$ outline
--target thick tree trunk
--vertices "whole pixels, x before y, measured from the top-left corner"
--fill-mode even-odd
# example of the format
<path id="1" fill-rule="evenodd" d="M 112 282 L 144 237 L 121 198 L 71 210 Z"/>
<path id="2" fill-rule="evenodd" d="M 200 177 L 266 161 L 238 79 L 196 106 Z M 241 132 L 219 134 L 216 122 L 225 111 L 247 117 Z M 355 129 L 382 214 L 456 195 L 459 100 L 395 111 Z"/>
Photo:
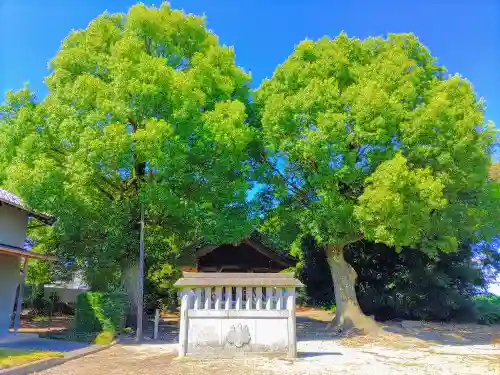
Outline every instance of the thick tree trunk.
<path id="1" fill-rule="evenodd" d="M 359 329 L 367 333 L 378 333 L 380 329 L 375 321 L 363 313 L 360 308 L 355 291 L 355 285 L 357 277 L 357 273 L 350 264 L 345 261 L 344 256 L 344 245 L 330 245 L 325 248 L 328 263 L 330 268 L 334 286 L 336 309 L 335 317 L 332 323 L 334 327 L 343 331 L 353 328 Z"/>

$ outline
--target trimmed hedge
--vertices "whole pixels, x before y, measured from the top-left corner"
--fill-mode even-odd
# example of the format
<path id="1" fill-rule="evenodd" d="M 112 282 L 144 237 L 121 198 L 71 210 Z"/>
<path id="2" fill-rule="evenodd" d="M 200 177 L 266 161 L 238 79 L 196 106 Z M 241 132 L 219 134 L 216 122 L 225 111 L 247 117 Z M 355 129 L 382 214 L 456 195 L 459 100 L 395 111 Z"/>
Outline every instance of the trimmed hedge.
<path id="1" fill-rule="evenodd" d="M 107 331 L 103 331 L 96 336 L 93 342 L 98 345 L 105 345 L 109 344 L 114 341 L 115 336 L 116 335 L 112 332 Z"/>
<path id="2" fill-rule="evenodd" d="M 114 334 L 121 331 L 124 328 L 128 304 L 127 299 L 125 294 L 119 293 L 88 292 L 79 294 L 75 310 L 75 332 L 86 332 L 90 333 L 95 332 L 110 332 Z"/>

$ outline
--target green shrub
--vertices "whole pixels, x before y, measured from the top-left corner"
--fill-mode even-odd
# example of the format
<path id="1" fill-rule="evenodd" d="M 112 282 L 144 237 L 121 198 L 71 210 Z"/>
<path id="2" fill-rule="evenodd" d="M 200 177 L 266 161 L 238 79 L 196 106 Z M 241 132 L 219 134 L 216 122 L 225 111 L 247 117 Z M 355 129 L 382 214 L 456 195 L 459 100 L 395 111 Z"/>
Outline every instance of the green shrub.
<path id="1" fill-rule="evenodd" d="M 127 300 L 125 295 L 120 293 L 85 292 L 79 295 L 77 301 L 75 323 L 75 330 L 78 332 L 112 332 L 113 334 L 122 330 L 125 324 L 125 320 L 127 311 Z"/>
<path id="2" fill-rule="evenodd" d="M 103 331 L 98 334 L 94 340 L 94 343 L 98 345 L 105 345 L 109 344 L 113 341 L 115 336 L 113 332 L 105 331 Z"/>
<path id="3" fill-rule="evenodd" d="M 478 313 L 478 322 L 481 324 L 488 324 L 486 325 L 494 324 L 500 324 L 500 296 L 475 296 L 474 299 L 474 305 Z"/>
<path id="4" fill-rule="evenodd" d="M 133 328 L 129 327 L 125 327 L 122 331 L 124 333 L 129 334 L 134 333 L 134 332 Z"/>
<path id="5" fill-rule="evenodd" d="M 333 312 L 336 312 L 336 306 L 334 303 L 330 302 L 320 302 L 315 304 L 314 303 L 313 307 L 326 310 Z"/>

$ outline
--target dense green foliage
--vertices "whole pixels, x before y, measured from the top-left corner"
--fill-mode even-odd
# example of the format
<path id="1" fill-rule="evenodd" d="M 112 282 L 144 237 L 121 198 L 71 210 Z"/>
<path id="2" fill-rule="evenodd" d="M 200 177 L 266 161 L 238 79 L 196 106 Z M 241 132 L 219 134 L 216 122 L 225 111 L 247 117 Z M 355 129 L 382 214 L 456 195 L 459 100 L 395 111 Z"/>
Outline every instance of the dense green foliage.
<path id="1" fill-rule="evenodd" d="M 332 282 L 323 280 L 329 273 L 323 258 L 328 257 L 334 277 L 345 293 L 344 300 L 353 300 L 355 276 L 343 260 L 343 254 L 359 276 L 358 293 L 362 309 L 375 315 L 449 319 L 468 307 L 478 270 L 469 267 L 472 253 L 468 243 L 488 240 L 498 232 L 500 190 L 495 169 L 488 169 L 495 140 L 493 125 L 485 121 L 482 101 L 477 98 L 470 83 L 458 75 L 451 77 L 414 35 L 404 34 L 361 40 L 341 36 L 301 42 L 293 53 L 255 93 L 255 101 L 250 100 L 249 75 L 235 65 L 233 49 L 220 45 L 215 35 L 206 29 L 204 19 L 171 9 L 168 4 L 151 8 L 138 4 L 126 14 L 102 14 L 82 30 L 71 32 L 50 64 L 51 72 L 46 81 L 49 93 L 41 102 L 28 89 L 9 93 L 0 109 L 0 185 L 19 194 L 27 205 L 58 215 L 55 226 L 36 228 L 29 232 L 36 250 L 70 260 L 62 269 L 83 269 L 93 290 L 118 290 L 123 284 L 123 270 L 137 262 L 139 207 L 146 206 L 146 286 L 152 297 L 145 303 L 155 305 L 159 296 L 167 306 L 176 302 L 171 283 L 179 276 L 178 259 L 199 243 L 233 243 L 251 232 L 259 215 L 254 215 L 245 195 L 255 181 L 263 185 L 256 199 L 264 219 L 260 229 L 298 256 L 308 268 L 316 255 L 303 251 L 302 240 L 314 241 L 312 248 L 326 251 L 316 271 L 301 270 L 309 285 L 315 285 L 314 298 L 329 304 L 333 297 Z M 123 324 L 121 296 L 89 293 L 80 298 L 77 314 L 79 329 L 90 332 L 115 331 Z M 36 262 L 28 278 L 40 284 L 62 271 Z M 478 251 L 488 260 L 493 252 Z"/>
<path id="2" fill-rule="evenodd" d="M 271 79 L 264 81 L 256 94 L 257 111 L 262 125 L 260 158 L 264 172 L 261 181 L 266 185 L 261 194 L 267 213 L 267 220 L 261 229 L 267 232 L 278 232 L 293 243 L 294 252 L 300 255 L 300 242 L 306 236 L 310 236 L 325 251 L 334 281 L 338 324 L 354 325 L 372 332 L 377 327 L 360 313 L 354 288 L 357 273 L 344 259 L 344 246 L 362 239 L 385 244 L 399 251 L 405 246 L 418 249 L 432 257 L 455 251 L 464 243 L 490 239 L 498 233 L 498 218 L 500 211 L 500 185 L 487 177 L 495 138 L 494 125 L 484 120 L 483 104 L 474 92 L 471 84 L 460 76 L 447 76 L 445 70 L 413 34 L 391 34 L 386 38 L 354 39 L 342 33 L 339 37 L 301 42 L 286 61 L 276 69 Z"/>
<path id="3" fill-rule="evenodd" d="M 482 102 L 477 98 L 469 82 L 457 75 L 448 77 L 444 69 L 415 36 L 408 34 L 392 34 L 386 39 L 369 37 L 363 41 L 342 35 L 334 39 L 324 38 L 316 42 L 304 41 L 259 89 L 256 96 L 262 122 L 263 161 L 269 168 L 265 181 L 278 204 L 269 228 L 296 228 L 295 238 L 311 234 L 319 244 L 348 243 L 360 237 L 394 246 L 413 246 L 434 256 L 438 250 L 454 251 L 461 240 L 487 237 L 496 234 L 492 219 L 498 212 L 498 185 L 488 182 L 487 176 L 494 139 L 493 125 L 484 120 Z"/>
<path id="4" fill-rule="evenodd" d="M 478 296 L 474 297 L 474 304 L 479 316 L 478 321 L 482 324 L 500 324 L 500 296 L 493 296 Z"/>
<path id="5" fill-rule="evenodd" d="M 64 258 L 75 259 L 77 267 L 84 268 L 91 287 L 105 290 L 117 286 L 122 271 L 137 259 L 139 210 L 141 202 L 146 205 L 146 255 L 152 268 L 147 272 L 164 274 L 183 248 L 202 239 L 214 242 L 235 241 L 250 230 L 245 197 L 249 184 L 246 148 L 253 138 L 254 131 L 247 124 L 247 109 L 249 76 L 235 65 L 233 49 L 219 45 L 216 36 L 207 30 L 203 19 L 170 8 L 167 3 L 158 8 L 148 8 L 143 5 L 133 6 L 127 14 L 103 14 L 91 22 L 86 29 L 72 32 L 63 42 L 59 51 L 50 64 L 51 73 L 46 81 L 49 93 L 40 103 L 27 89 L 7 94 L 6 102 L 0 110 L 0 185 L 19 194 L 27 204 L 40 210 L 58 214 L 56 224 L 32 234 L 35 244 Z"/>
<path id="6" fill-rule="evenodd" d="M 398 253 L 385 245 L 366 241 L 350 244 L 346 250 L 346 258 L 358 273 L 357 293 L 362 310 L 369 315 L 374 315 L 377 320 L 399 319 L 450 320 L 459 320 L 476 321 L 479 317 L 472 300 L 473 296 L 485 288 L 486 284 L 482 271 L 482 265 L 471 261 L 472 251 L 471 246 L 464 246 L 454 253 L 440 253 L 438 258 L 434 259 L 415 249 L 407 248 Z M 310 238 L 302 243 L 304 257 L 297 271 L 297 275 L 306 285 L 301 299 L 305 304 L 324 306 L 334 305 L 333 285 L 325 255 L 321 249 L 315 246 Z"/>
<path id="7" fill-rule="evenodd" d="M 109 332 L 113 334 L 121 332 L 125 325 L 126 314 L 128 313 L 128 303 L 125 295 L 118 293 L 86 292 L 78 295 L 77 304 L 75 308 L 75 324 L 74 331 L 80 333 L 88 333 Z"/>

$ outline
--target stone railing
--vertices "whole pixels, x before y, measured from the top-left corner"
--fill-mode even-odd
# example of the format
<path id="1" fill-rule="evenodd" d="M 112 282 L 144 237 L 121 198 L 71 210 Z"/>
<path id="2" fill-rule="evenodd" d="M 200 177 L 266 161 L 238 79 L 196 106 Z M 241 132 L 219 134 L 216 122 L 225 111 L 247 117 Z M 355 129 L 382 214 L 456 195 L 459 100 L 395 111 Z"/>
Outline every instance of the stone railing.
<path id="1" fill-rule="evenodd" d="M 258 352 L 280 352 L 287 353 L 289 357 L 296 357 L 295 296 L 295 288 L 303 285 L 289 273 L 185 273 L 174 285 L 181 289 L 182 296 L 179 341 L 179 356 L 190 354 L 213 354 L 221 356 L 233 356 L 239 353 Z"/>

